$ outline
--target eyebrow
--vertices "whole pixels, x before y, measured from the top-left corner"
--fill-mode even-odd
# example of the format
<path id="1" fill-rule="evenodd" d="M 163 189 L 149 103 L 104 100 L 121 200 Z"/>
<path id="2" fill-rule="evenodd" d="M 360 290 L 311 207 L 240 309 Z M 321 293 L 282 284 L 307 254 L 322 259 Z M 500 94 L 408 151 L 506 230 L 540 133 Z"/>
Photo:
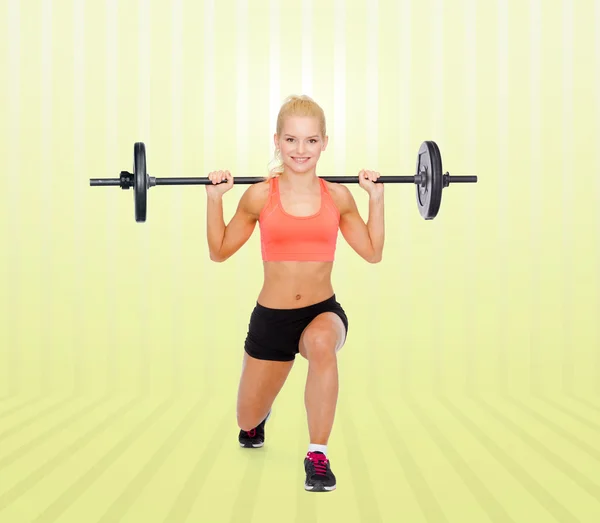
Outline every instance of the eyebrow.
<path id="1" fill-rule="evenodd" d="M 315 135 L 307 137 L 308 139 L 315 138 L 319 138 L 319 135 Z M 286 134 L 283 136 L 287 137 L 291 137 L 296 138 L 294 135 Z"/>

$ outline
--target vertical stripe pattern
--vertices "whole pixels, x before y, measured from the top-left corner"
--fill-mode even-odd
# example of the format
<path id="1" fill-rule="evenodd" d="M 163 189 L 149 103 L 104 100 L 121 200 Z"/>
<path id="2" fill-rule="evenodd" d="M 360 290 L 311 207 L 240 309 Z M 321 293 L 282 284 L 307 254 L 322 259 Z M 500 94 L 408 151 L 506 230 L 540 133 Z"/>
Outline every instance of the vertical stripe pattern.
<path id="1" fill-rule="evenodd" d="M 173 0 L 172 7 L 171 77 L 171 164 L 174 173 L 184 173 L 184 146 L 183 119 L 185 95 L 183 72 L 184 53 L 183 34 L 184 0 Z M 181 338 L 178 326 L 178 318 L 183 317 L 182 298 L 181 294 L 177 292 L 178 286 L 173 286 L 171 313 L 171 328 L 173 344 L 172 355 L 172 385 L 174 390 L 179 391 L 183 383 L 182 366 Z M 181 191 L 175 191 L 173 197 L 174 218 L 171 234 L 172 266 L 178 266 L 184 257 L 182 232 L 184 227 L 182 196 Z"/>
<path id="2" fill-rule="evenodd" d="M 74 0 L 73 25 L 73 66 L 74 94 L 73 101 L 74 173 L 81 173 L 86 171 L 86 104 L 85 87 L 86 72 L 85 52 L 86 48 L 85 35 L 86 22 L 85 17 L 85 0 Z M 85 384 L 84 368 L 85 362 L 88 358 L 86 347 L 86 335 L 82 328 L 84 321 L 82 313 L 85 309 L 84 281 L 87 272 L 84 263 L 85 235 L 85 218 L 84 195 L 85 187 L 81 184 L 76 184 L 76 189 L 74 193 L 74 216 L 79 218 L 73 221 L 74 229 L 74 249 L 76 253 L 74 263 L 75 268 L 76 294 L 74 317 L 76 327 L 73 346 L 74 354 L 74 388 L 76 392 L 81 392 Z"/>
<path id="3" fill-rule="evenodd" d="M 478 76 L 477 67 L 477 45 L 478 33 L 477 28 L 478 12 L 476 0 L 465 0 L 464 18 L 465 36 L 464 44 L 465 48 L 465 106 L 466 114 L 464 159 L 467 172 L 477 172 L 478 160 L 476 153 L 478 149 L 477 128 L 478 91 L 477 80 Z M 477 239 L 478 235 L 477 218 L 477 212 L 481 209 L 480 205 L 465 206 L 464 211 L 467 215 L 469 243 L 469 258 L 473 264 L 475 274 L 480 274 L 477 252 Z M 467 343 L 467 357 L 465 373 L 466 377 L 466 393 L 472 393 L 476 386 L 476 379 L 478 356 L 477 343 Z M 465 272 L 465 302 L 469 311 L 478 311 L 476 279 L 469 268 Z M 465 317 L 465 339 L 469 340 L 471 336 L 469 319 Z"/>
<path id="4" fill-rule="evenodd" d="M 106 55 L 105 66 L 105 91 L 106 101 L 104 109 L 106 117 L 105 148 L 106 168 L 113 163 L 112 159 L 117 158 L 119 149 L 119 140 L 118 91 L 119 87 L 118 74 L 119 39 L 118 22 L 118 0 L 106 0 L 105 51 Z M 119 294 L 117 281 L 119 273 L 117 262 L 117 253 L 120 240 L 117 211 L 118 206 L 116 200 L 106 195 L 105 202 L 105 217 L 106 254 L 103 263 L 107 275 L 106 298 L 106 318 L 112 318 L 114 304 L 117 303 Z M 120 382 L 119 369 L 118 330 L 115 326 L 115 322 L 108 321 L 106 326 L 107 332 L 107 364 L 106 387 L 109 391 Z"/>
<path id="5" fill-rule="evenodd" d="M 542 201 L 544 193 L 542 181 L 542 167 L 541 158 L 542 154 L 541 135 L 541 110 L 540 106 L 541 90 L 541 29 L 542 25 L 541 10 L 541 0 L 530 0 L 530 25 L 531 29 L 530 46 L 530 101 L 531 143 L 530 169 L 531 175 L 530 189 L 531 201 L 530 234 L 529 238 L 531 248 L 530 295 L 531 303 L 534 304 L 539 293 L 540 285 L 540 236 L 542 228 Z M 530 356 L 529 361 L 531 392 L 539 392 L 539 376 L 536 371 L 543 357 L 537 333 L 541 326 L 541 319 L 537 307 L 532 307 L 531 315 L 530 342 Z"/>
<path id="6" fill-rule="evenodd" d="M 577 352 L 577 346 L 569 342 L 572 333 L 573 287 L 572 274 L 574 269 L 573 262 L 573 247 L 572 243 L 573 231 L 573 224 L 572 217 L 575 204 L 573 184 L 574 177 L 573 164 L 574 153 L 573 142 L 573 58 L 574 54 L 573 37 L 573 3 L 569 0 L 563 0 L 562 55 L 562 82 L 563 86 L 562 113 L 562 178 L 563 182 L 562 187 L 563 202 L 562 209 L 562 244 L 563 284 L 561 301 L 562 305 L 563 359 L 562 386 L 568 392 L 572 392 L 574 385 L 574 356 Z"/>
<path id="7" fill-rule="evenodd" d="M 44 175 L 39 179 L 42 190 L 43 204 L 40 209 L 39 223 L 45 223 L 47 227 L 53 227 L 54 201 L 55 196 L 53 188 L 55 182 L 53 168 L 54 164 L 52 131 L 53 127 L 53 61 L 52 44 L 53 40 L 52 23 L 52 17 L 53 5 L 52 0 L 44 0 L 41 6 L 42 11 L 41 28 L 41 54 L 42 60 L 41 83 L 43 87 L 41 109 L 41 163 L 44 167 Z M 46 312 L 45 329 L 52 329 L 54 317 L 54 310 L 52 303 L 55 287 L 52 282 L 52 274 L 55 269 L 54 264 L 55 258 L 51 234 L 43 237 L 43 259 L 45 260 L 43 280 L 47 282 L 47 286 L 44 300 Z M 52 380 L 52 369 L 53 365 L 47 349 L 40 343 L 40 350 L 39 361 L 43 362 L 42 371 L 42 381 L 40 385 L 42 390 L 48 389 Z"/>
<path id="8" fill-rule="evenodd" d="M 498 104 L 497 108 L 498 126 L 498 142 L 497 147 L 498 167 L 497 180 L 498 202 L 498 245 L 509 257 L 510 245 L 507 229 L 507 223 L 510 218 L 508 203 L 509 149 L 508 145 L 509 85 L 509 7 L 508 0 L 498 0 L 497 9 L 497 60 L 498 64 L 497 73 Z M 508 339 L 504 329 L 499 328 L 499 334 L 497 374 L 497 384 L 501 390 L 506 391 L 508 384 Z M 507 315 L 510 298 L 509 293 L 508 276 L 509 272 L 508 263 L 504 263 L 499 275 L 504 284 L 497 303 L 499 321 L 498 326 L 504 325 L 507 320 Z"/>
<path id="9" fill-rule="evenodd" d="M 301 45 L 302 67 L 302 94 L 313 97 L 313 40 L 315 36 L 313 33 L 313 0 L 302 0 L 302 38 Z"/>
<path id="10" fill-rule="evenodd" d="M 151 138 L 151 88 L 152 84 L 151 69 L 152 40 L 151 27 L 151 0 L 138 0 L 138 91 L 138 133 L 139 139 L 134 140 L 145 142 L 147 151 L 147 164 L 150 163 L 150 152 L 155 148 Z M 148 335 L 150 324 L 147 320 L 150 306 L 148 286 L 141 284 L 141 300 L 139 313 L 141 320 L 139 324 L 139 376 L 139 386 L 142 392 L 149 392 L 150 386 L 150 369 L 153 357 L 151 339 Z M 150 265 L 151 251 L 149 228 L 142 231 L 142 253 L 140 267 L 138 273 L 141 282 L 151 281 Z M 148 173 L 150 171 L 149 164 L 147 166 Z"/>
<path id="11" fill-rule="evenodd" d="M 9 274 L 7 280 L 9 289 L 7 294 L 9 315 L 8 358 L 9 373 L 7 377 L 9 395 L 16 394 L 22 387 L 20 380 L 22 369 L 21 344 L 18 329 L 18 312 L 23 299 L 19 292 L 19 281 L 22 277 L 21 265 L 22 261 L 22 255 L 21 250 L 18 246 L 18 232 L 21 228 L 21 218 L 19 208 L 19 202 L 22 198 L 23 190 L 20 176 L 9 176 L 7 182 L 7 189 L 11 197 L 6 199 L 7 209 L 6 215 L 11 221 L 10 235 L 15 248 L 8 264 Z M 9 173 L 20 173 L 21 167 L 21 123 L 22 119 L 21 106 L 21 12 L 19 0 L 9 0 L 7 7 L 6 30 L 6 36 L 8 40 L 8 65 L 9 93 L 6 107 L 9 124 L 8 141 L 8 151 L 14 151 L 8 156 L 7 165 Z"/>

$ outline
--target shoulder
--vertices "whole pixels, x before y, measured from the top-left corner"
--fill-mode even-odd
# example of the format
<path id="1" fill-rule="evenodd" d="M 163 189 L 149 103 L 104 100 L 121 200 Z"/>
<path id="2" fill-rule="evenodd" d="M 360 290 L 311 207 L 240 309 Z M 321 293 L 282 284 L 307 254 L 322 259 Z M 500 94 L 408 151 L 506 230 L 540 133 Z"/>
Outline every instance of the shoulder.
<path id="1" fill-rule="evenodd" d="M 341 214 L 351 211 L 355 205 L 354 197 L 348 188 L 344 184 L 324 181 L 331 197 L 336 206 Z"/>
<path id="2" fill-rule="evenodd" d="M 268 178 L 267 180 L 255 183 L 249 186 L 243 194 L 240 200 L 240 208 L 245 212 L 258 218 L 264 206 L 267 202 L 269 195 L 270 184 Z"/>

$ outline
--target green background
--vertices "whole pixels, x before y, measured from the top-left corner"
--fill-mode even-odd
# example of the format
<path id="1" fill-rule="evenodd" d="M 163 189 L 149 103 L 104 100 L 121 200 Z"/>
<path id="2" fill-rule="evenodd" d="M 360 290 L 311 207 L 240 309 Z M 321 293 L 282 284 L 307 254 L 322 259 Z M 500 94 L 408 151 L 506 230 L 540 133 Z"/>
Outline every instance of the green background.
<path id="1" fill-rule="evenodd" d="M 600 218 L 599 143 L 600 135 L 600 2 L 442 0 L 404 1 L 111 1 L 5 0 L 0 11 L 0 161 L 2 165 L 0 284 L 0 522 L 369 522 L 450 522 L 600 522 Z M 235 403 L 247 323 L 263 281 L 258 230 L 235 256 L 222 265 L 209 261 L 205 232 L 205 192 L 203 186 L 151 188 L 147 223 L 135 224 L 131 190 L 89 187 L 89 177 L 113 177 L 132 168 L 133 142 L 145 141 L 150 176 L 203 176 L 213 169 L 230 169 L 234 175 L 263 175 L 271 155 L 276 112 L 284 98 L 291 93 L 312 95 L 326 111 L 330 141 L 317 173 L 355 175 L 363 167 L 389 174 L 413 174 L 419 143 L 432 138 L 440 146 L 444 169 L 454 174 L 478 174 L 479 183 L 445 188 L 439 216 L 431 222 L 420 219 L 412 186 L 386 186 L 386 244 L 381 264 L 364 263 L 340 238 L 333 276 L 335 292 L 350 318 L 350 335 L 339 357 L 341 398 L 328 450 L 339 488 L 328 496 L 305 493 L 302 460 L 308 444 L 303 395 L 307 363 L 300 357 L 274 407 L 264 448 L 253 453 L 238 448 Z M 230 218 L 245 187 L 236 187 L 225 196 L 225 220 Z M 358 186 L 349 186 L 366 220 L 367 196 Z"/>

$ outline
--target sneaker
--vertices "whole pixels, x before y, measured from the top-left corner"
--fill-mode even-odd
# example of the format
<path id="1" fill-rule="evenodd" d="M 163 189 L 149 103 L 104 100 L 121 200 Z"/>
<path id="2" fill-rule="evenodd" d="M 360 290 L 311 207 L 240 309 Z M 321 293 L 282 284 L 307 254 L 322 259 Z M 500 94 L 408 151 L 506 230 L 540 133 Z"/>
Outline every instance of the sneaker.
<path id="1" fill-rule="evenodd" d="M 317 451 L 315 452 L 308 452 L 304 460 L 304 464 L 306 475 L 305 490 L 313 492 L 323 492 L 335 490 L 336 486 L 336 479 L 330 467 L 330 462 L 322 452 Z"/>
<path id="2" fill-rule="evenodd" d="M 271 414 L 270 410 L 267 416 L 258 426 L 254 428 L 249 431 L 240 430 L 238 439 L 241 447 L 246 448 L 261 448 L 264 444 L 265 436 L 264 429 L 266 421 L 268 420 Z"/>

